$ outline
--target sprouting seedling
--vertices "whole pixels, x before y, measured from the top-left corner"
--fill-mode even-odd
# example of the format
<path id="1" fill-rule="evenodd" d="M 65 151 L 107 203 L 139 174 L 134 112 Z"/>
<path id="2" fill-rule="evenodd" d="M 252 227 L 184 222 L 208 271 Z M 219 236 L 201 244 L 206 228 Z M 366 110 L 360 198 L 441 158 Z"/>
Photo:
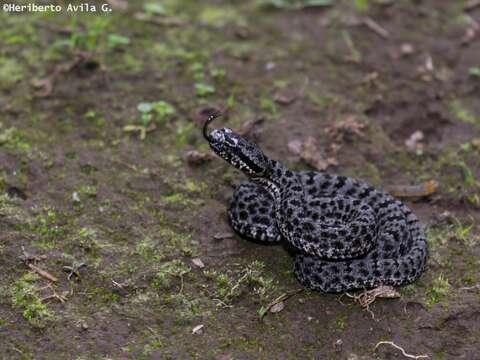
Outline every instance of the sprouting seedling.
<path id="1" fill-rule="evenodd" d="M 137 105 L 137 109 L 140 114 L 140 125 L 135 125 L 131 124 L 124 127 L 124 131 L 130 132 L 131 131 L 139 131 L 140 139 L 143 140 L 146 136 L 147 132 L 152 131 L 156 128 L 155 124 L 160 124 L 166 121 L 170 116 L 174 115 L 176 111 L 174 107 L 167 102 L 163 101 L 159 101 L 155 102 L 142 102 Z"/>
<path id="2" fill-rule="evenodd" d="M 143 102 L 138 104 L 137 108 L 141 115 L 140 119 L 143 126 L 149 126 L 153 120 L 158 124 L 162 123 L 170 116 L 175 115 L 175 108 L 170 104 L 164 101 L 153 102 L 155 103 Z"/>

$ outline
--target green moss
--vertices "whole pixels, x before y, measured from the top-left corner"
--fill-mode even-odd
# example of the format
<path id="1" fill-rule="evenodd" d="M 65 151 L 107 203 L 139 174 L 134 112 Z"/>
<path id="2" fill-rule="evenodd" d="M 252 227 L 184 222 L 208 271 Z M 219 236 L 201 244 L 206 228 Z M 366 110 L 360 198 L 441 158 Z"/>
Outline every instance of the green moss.
<path id="1" fill-rule="evenodd" d="M 194 51 L 188 50 L 180 46 L 169 45 L 168 43 L 163 42 L 161 43 L 157 43 L 152 46 L 149 50 L 150 54 L 156 57 L 186 61 L 193 61 L 199 57 L 198 53 Z"/>
<path id="2" fill-rule="evenodd" d="M 38 245 L 45 249 L 53 249 L 56 245 L 56 241 L 60 238 L 65 234 L 65 228 L 59 224 L 59 221 L 57 213 L 52 207 L 46 207 L 42 209 L 40 214 L 36 216 L 35 220 L 32 226 L 32 230 L 39 238 Z"/>
<path id="3" fill-rule="evenodd" d="M 19 81 L 23 79 L 25 75 L 25 69 L 18 60 L 2 57 L 0 57 L 0 89 L 8 89 L 15 85 Z"/>
<path id="4" fill-rule="evenodd" d="M 433 282 L 430 288 L 427 292 L 427 297 L 426 306 L 430 309 L 436 304 L 443 300 L 448 294 L 450 289 L 450 284 L 447 278 L 443 274 L 439 274 L 436 278 L 433 279 Z"/>
<path id="5" fill-rule="evenodd" d="M 450 104 L 450 108 L 453 114 L 460 120 L 464 122 L 476 125 L 480 125 L 480 117 L 479 117 L 474 114 L 462 104 L 460 100 L 453 100 Z"/>
<path id="6" fill-rule="evenodd" d="M 246 22 L 242 15 L 238 12 L 236 8 L 232 7 L 222 6 L 217 6 L 215 7 L 206 7 L 200 12 L 199 17 L 200 22 L 210 26 L 217 27 L 222 27 L 228 24 L 229 25 L 233 24 L 237 26 L 245 26 Z"/>
<path id="7" fill-rule="evenodd" d="M 183 282 L 183 277 L 191 271 L 191 268 L 183 262 L 179 260 L 172 260 L 172 261 L 162 264 L 159 271 L 157 272 L 153 281 L 152 286 L 157 289 L 169 289 L 171 286 L 174 279 L 178 280 L 178 282 Z"/>
<path id="8" fill-rule="evenodd" d="M 97 239 L 97 230 L 87 227 L 82 227 L 78 232 L 78 236 L 75 238 L 74 243 L 84 250 L 88 252 L 96 252 L 101 247 Z"/>
<path id="9" fill-rule="evenodd" d="M 91 185 L 83 185 L 85 186 L 81 186 L 78 190 L 78 194 L 83 195 L 86 197 L 93 198 L 94 198 L 97 196 L 98 190 L 97 186 Z"/>
<path id="10" fill-rule="evenodd" d="M 197 96 L 203 97 L 209 95 L 214 94 L 216 90 L 215 86 L 207 84 L 201 83 L 197 83 L 193 86 L 195 86 L 195 89 Z"/>
<path id="11" fill-rule="evenodd" d="M 342 331 L 346 328 L 347 324 L 347 319 L 346 315 L 342 314 L 343 315 L 339 315 L 335 320 L 335 325 L 338 330 Z"/>
<path id="12" fill-rule="evenodd" d="M 365 12 L 369 10 L 370 4 L 373 1 L 371 0 L 354 0 L 354 3 L 356 10 L 360 12 Z"/>
<path id="13" fill-rule="evenodd" d="M 36 293 L 35 288 L 36 283 L 40 280 L 39 276 L 33 273 L 29 272 L 16 281 L 15 282 L 11 291 L 11 297 L 13 306 L 22 310 L 22 315 L 32 326 L 39 327 L 44 327 L 48 321 L 53 319 L 53 315 L 46 305 L 40 299 Z"/>
<path id="14" fill-rule="evenodd" d="M 118 63 L 114 64 L 115 68 L 124 69 L 128 72 L 132 73 L 134 74 L 139 73 L 143 70 L 144 66 L 144 64 L 143 60 L 139 58 L 134 56 L 131 53 L 127 52 L 122 55 L 122 63 Z"/>
<path id="15" fill-rule="evenodd" d="M 26 152 L 26 153 L 30 152 L 32 148 L 31 144 L 27 140 L 24 131 L 19 130 L 15 127 L 6 128 L 2 130 L 2 125 L 0 122 L 0 146 L 4 145 L 10 148 L 16 149 L 22 152 Z"/>
<path id="16" fill-rule="evenodd" d="M 182 204 L 187 205 L 188 201 L 188 198 L 182 193 L 173 193 L 162 197 L 163 201 L 167 202 L 165 203 L 176 204 Z"/>
<path id="17" fill-rule="evenodd" d="M 265 264 L 259 261 L 254 261 L 242 268 L 228 273 L 222 273 L 212 270 L 205 270 L 203 273 L 206 278 L 214 282 L 215 296 L 222 302 L 218 305 L 230 304 L 242 297 L 248 294 L 251 299 L 263 306 L 267 304 L 272 298 L 276 292 L 277 285 L 273 278 L 265 273 Z M 262 307 L 260 307 L 259 312 L 262 312 Z"/>
<path id="18" fill-rule="evenodd" d="M 185 123 L 187 122 L 182 122 L 177 125 L 176 134 L 176 143 L 177 145 L 182 146 L 188 144 L 192 142 L 192 137 L 194 136 L 194 132 L 198 131 L 198 130 L 195 125 L 191 122 Z"/>
<path id="19" fill-rule="evenodd" d="M 266 97 L 262 97 L 261 99 L 260 97 L 260 108 L 265 111 L 266 111 L 272 115 L 272 116 L 276 116 L 277 114 L 277 106 L 275 102 L 271 99 Z"/>
<path id="20" fill-rule="evenodd" d="M 98 286 L 92 286 L 86 294 L 90 301 L 103 303 L 105 305 L 109 305 L 109 304 L 118 302 L 119 298 L 119 295 L 113 292 L 112 289 L 106 287 Z"/>

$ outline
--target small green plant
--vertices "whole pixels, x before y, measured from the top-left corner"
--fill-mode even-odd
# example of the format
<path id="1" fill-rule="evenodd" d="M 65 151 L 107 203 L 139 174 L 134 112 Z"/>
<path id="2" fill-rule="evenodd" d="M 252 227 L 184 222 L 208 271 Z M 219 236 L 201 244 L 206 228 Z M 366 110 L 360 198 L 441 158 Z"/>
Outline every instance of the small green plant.
<path id="1" fill-rule="evenodd" d="M 450 284 L 447 278 L 443 274 L 439 274 L 433 281 L 431 288 L 427 291 L 427 298 L 426 305 L 430 310 L 434 305 L 438 303 L 442 300 L 447 296 L 450 289 Z"/>
<path id="2" fill-rule="evenodd" d="M 235 107 L 236 103 L 236 95 L 237 89 L 235 88 L 233 88 L 227 100 L 227 106 L 229 109 L 233 109 Z"/>
<path id="3" fill-rule="evenodd" d="M 274 292 L 275 286 L 273 278 L 264 275 L 265 264 L 259 261 L 254 261 L 241 270 L 239 275 L 230 277 L 228 274 L 224 273 L 219 274 L 215 272 L 204 271 L 205 277 L 215 280 L 216 290 L 216 297 L 224 304 L 231 304 L 234 300 L 239 298 L 243 293 L 254 294 L 254 301 L 259 303 L 265 305 Z"/>
<path id="4" fill-rule="evenodd" d="M 95 123 L 95 125 L 99 127 L 103 127 L 105 124 L 105 118 L 97 113 L 97 112 L 93 110 L 89 110 L 84 114 L 84 118 L 89 121 L 93 123 Z"/>
<path id="5" fill-rule="evenodd" d="M 71 49 L 76 49 L 90 51 L 94 51 L 100 44 L 100 39 L 105 32 L 109 20 L 108 17 L 100 17 L 96 18 L 93 22 L 89 22 L 85 27 L 85 29 L 83 29 L 78 25 L 77 17 L 73 16 L 71 24 L 71 33 L 69 43 Z"/>
<path id="6" fill-rule="evenodd" d="M 163 264 L 160 269 L 157 273 L 153 282 L 153 286 L 158 289 L 169 289 L 172 283 L 172 279 L 176 278 L 180 280 L 180 293 L 183 288 L 183 277 L 191 271 L 191 268 L 183 262 L 179 260 L 173 260 Z"/>
<path id="7" fill-rule="evenodd" d="M 453 100 L 450 104 L 450 108 L 453 114 L 461 121 L 472 124 L 480 124 L 480 119 L 479 119 L 468 109 L 458 100 Z"/>
<path id="8" fill-rule="evenodd" d="M 226 70 L 222 68 L 214 68 L 210 70 L 210 74 L 213 78 L 217 80 L 221 80 L 225 79 L 226 75 Z"/>
<path id="9" fill-rule="evenodd" d="M 98 188 L 97 186 L 89 185 L 83 185 L 78 189 L 78 193 L 85 196 L 90 198 L 94 198 L 96 197 L 98 192 Z"/>
<path id="10" fill-rule="evenodd" d="M 127 37 L 122 35 L 116 34 L 109 34 L 108 39 L 108 44 L 111 48 L 115 49 L 124 47 L 130 44 L 130 38 Z"/>
<path id="11" fill-rule="evenodd" d="M 12 86 L 19 81 L 23 79 L 25 75 L 24 73 L 24 69 L 20 62 L 16 61 L 15 59 L 11 58 L 0 57 L 0 89 L 8 88 Z"/>
<path id="12" fill-rule="evenodd" d="M 355 0 L 354 2 L 356 10 L 360 12 L 366 12 L 369 8 L 371 0 Z"/>
<path id="13" fill-rule="evenodd" d="M 353 62 L 357 63 L 361 61 L 362 57 L 361 53 L 359 52 L 354 43 L 351 37 L 349 32 L 345 30 L 344 29 L 341 33 L 342 37 L 350 52 L 350 58 L 351 58 Z"/>
<path id="14" fill-rule="evenodd" d="M 144 4 L 143 8 L 146 13 L 154 15 L 166 15 L 167 12 L 165 6 L 161 4 L 157 3 L 148 3 Z"/>
<path id="15" fill-rule="evenodd" d="M 155 102 L 142 102 L 137 105 L 137 109 L 141 115 L 139 119 L 140 125 L 131 124 L 124 127 L 124 131 L 128 132 L 135 131 L 139 131 L 141 140 L 145 139 L 146 135 L 148 131 L 152 130 L 152 124 L 154 129 L 156 124 L 161 124 L 176 113 L 175 109 L 172 105 L 165 101 L 159 101 Z"/>
<path id="16" fill-rule="evenodd" d="M 21 131 L 14 127 L 10 127 L 2 131 L 2 123 L 0 123 L 0 146 L 4 145 L 8 147 L 16 149 L 23 152 L 28 152 L 32 150 L 32 146 L 26 141 L 25 136 L 23 131 Z M 1 68 L 1 63 L 0 66 Z"/>
<path id="17" fill-rule="evenodd" d="M 30 272 L 24 275 L 14 283 L 11 293 L 12 303 L 13 307 L 22 309 L 23 316 L 32 326 L 39 327 L 44 327 L 46 322 L 54 317 L 48 308 L 37 295 L 35 289 L 35 284 L 40 280 L 39 276 Z"/>
<path id="18" fill-rule="evenodd" d="M 343 331 L 346 327 L 347 326 L 346 317 L 345 315 L 340 315 L 336 318 L 335 322 L 336 328 L 341 331 Z"/>
<path id="19" fill-rule="evenodd" d="M 264 110 L 270 113 L 274 116 L 277 114 L 277 107 L 274 101 L 266 97 L 264 97 L 260 99 L 260 107 Z"/>
<path id="20" fill-rule="evenodd" d="M 54 246 L 54 241 L 64 234 L 64 230 L 62 226 L 59 225 L 59 220 L 57 214 L 54 209 L 49 207 L 45 207 L 40 214 L 36 216 L 35 222 L 32 229 L 42 240 L 41 244 L 47 248 Z"/>
<path id="21" fill-rule="evenodd" d="M 196 83 L 195 86 L 195 88 L 197 96 L 203 97 L 209 95 L 214 94 L 216 90 L 216 89 L 213 85 L 209 85 L 202 83 Z"/>
<path id="22" fill-rule="evenodd" d="M 78 245 L 83 249 L 87 251 L 91 251 L 100 248 L 99 244 L 97 240 L 97 231 L 94 229 L 86 227 L 82 227 L 78 232 Z"/>
<path id="23" fill-rule="evenodd" d="M 151 103 L 147 102 L 143 102 L 138 104 L 137 108 L 141 115 L 140 118 L 141 124 L 147 128 L 153 121 L 158 124 L 162 123 L 171 116 L 175 114 L 175 108 L 170 104 L 164 101 L 159 101 Z"/>
<path id="24" fill-rule="evenodd" d="M 476 78 L 480 77 L 480 67 L 473 67 L 469 68 L 469 76 L 474 77 L 478 77 Z"/>

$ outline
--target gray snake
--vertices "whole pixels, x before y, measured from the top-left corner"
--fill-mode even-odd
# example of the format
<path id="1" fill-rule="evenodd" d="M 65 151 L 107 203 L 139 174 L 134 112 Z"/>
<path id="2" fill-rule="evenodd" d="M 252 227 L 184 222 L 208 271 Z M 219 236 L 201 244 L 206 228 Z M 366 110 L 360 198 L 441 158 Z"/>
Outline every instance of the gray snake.
<path id="1" fill-rule="evenodd" d="M 341 292 L 356 289 L 363 289 L 386 285 L 398 286 L 415 281 L 425 269 L 428 255 L 428 247 L 424 230 L 416 216 L 404 204 L 387 193 L 353 178 L 312 171 L 292 172 L 278 161 L 269 158 L 253 143 L 227 128 L 217 129 L 208 134 L 207 126 L 219 115 L 213 113 L 205 123 L 203 133 L 215 153 L 248 176 L 250 181 L 242 183 L 235 191 L 228 212 L 230 222 L 234 230 L 244 237 L 264 242 L 278 242 L 285 240 L 295 249 L 294 272 L 300 283 L 309 288 L 329 292 Z"/>

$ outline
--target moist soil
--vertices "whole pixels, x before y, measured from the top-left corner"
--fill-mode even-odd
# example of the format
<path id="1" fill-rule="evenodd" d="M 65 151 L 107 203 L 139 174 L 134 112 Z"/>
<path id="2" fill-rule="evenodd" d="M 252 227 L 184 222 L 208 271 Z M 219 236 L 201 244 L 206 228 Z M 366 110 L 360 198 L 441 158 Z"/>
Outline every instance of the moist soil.
<path id="1" fill-rule="evenodd" d="M 401 351 L 379 341 L 392 341 L 412 355 L 427 355 L 432 359 L 476 359 L 480 355 L 480 318 L 480 214 L 480 34 L 474 23 L 480 21 L 480 8 L 465 10 L 461 1 L 331 1 L 329 6 L 288 6 L 288 1 L 169 1 L 153 3 L 115 1 L 112 13 L 39 13 L 0 13 L 0 195 L 0 352 L 5 359 L 289 359 L 402 359 Z M 210 108 L 223 110 L 225 115 L 216 125 L 243 129 L 270 157 L 283 161 L 294 170 L 311 169 L 311 161 L 291 152 L 288 143 L 316 139 L 314 156 L 334 159 L 326 171 L 362 179 L 378 187 L 417 186 L 431 179 L 440 183 L 435 194 L 404 199 L 427 227 L 431 253 L 426 271 L 416 283 L 398 289 L 401 298 L 376 300 L 366 311 L 348 294 L 325 294 L 301 289 L 292 272 L 292 258 L 284 246 L 266 246 L 243 239 L 231 231 L 226 214 L 230 196 L 244 176 L 211 153 L 201 134 L 201 125 Z M 54 283 L 30 270 L 32 264 L 58 279 Z M 292 295 L 280 305 L 268 312 L 269 305 L 284 294 Z M 419 130 L 424 137 L 407 147 L 406 142 Z"/>

